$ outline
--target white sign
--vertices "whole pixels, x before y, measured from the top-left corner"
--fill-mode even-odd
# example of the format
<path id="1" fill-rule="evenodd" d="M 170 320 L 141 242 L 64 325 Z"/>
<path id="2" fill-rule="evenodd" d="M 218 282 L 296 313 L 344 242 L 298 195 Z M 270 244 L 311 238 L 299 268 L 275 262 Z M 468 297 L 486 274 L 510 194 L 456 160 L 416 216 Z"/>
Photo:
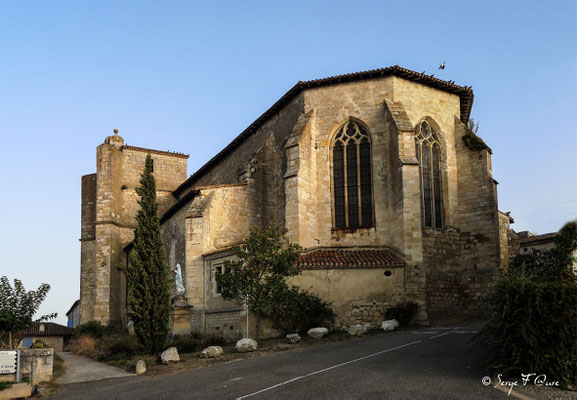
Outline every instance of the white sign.
<path id="1" fill-rule="evenodd" d="M 9 374 L 16 373 L 17 359 L 17 351 L 0 351 L 0 374 Z"/>

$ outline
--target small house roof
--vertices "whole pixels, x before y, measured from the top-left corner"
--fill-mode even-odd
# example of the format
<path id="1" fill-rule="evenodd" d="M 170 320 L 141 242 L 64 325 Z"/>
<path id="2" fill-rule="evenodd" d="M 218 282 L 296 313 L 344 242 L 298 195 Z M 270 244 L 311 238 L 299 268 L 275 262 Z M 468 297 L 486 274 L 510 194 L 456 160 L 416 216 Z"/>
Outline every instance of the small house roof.
<path id="1" fill-rule="evenodd" d="M 56 323 L 48 322 L 40 322 L 36 323 L 28 329 L 22 330 L 19 333 L 24 336 L 72 336 L 74 333 L 74 328 L 64 326 Z"/>

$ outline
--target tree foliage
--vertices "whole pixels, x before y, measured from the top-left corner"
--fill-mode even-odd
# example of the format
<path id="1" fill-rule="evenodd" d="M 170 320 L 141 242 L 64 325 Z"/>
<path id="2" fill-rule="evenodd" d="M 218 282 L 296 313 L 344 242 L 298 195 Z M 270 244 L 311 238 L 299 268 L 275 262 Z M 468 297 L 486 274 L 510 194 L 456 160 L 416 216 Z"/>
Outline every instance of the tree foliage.
<path id="1" fill-rule="evenodd" d="M 224 272 L 216 274 L 216 278 L 221 287 L 222 294 L 225 299 L 235 299 L 241 296 L 246 296 L 249 310 L 256 314 L 256 340 L 259 338 L 260 321 L 261 315 L 270 312 L 271 300 L 287 289 L 285 278 L 298 275 L 300 271 L 295 265 L 300 253 L 300 246 L 295 244 L 284 244 L 284 231 L 276 227 L 270 227 L 263 229 L 252 229 L 244 245 L 238 247 L 235 251 L 236 261 L 229 261 L 225 263 Z"/>
<path id="2" fill-rule="evenodd" d="M 11 349 L 13 346 L 13 336 L 17 331 L 26 329 L 30 327 L 36 322 L 45 321 L 56 317 L 57 313 L 44 315 L 34 321 L 33 318 L 39 307 L 46 297 L 50 289 L 50 285 L 45 283 L 41 284 L 37 290 L 26 291 L 21 281 L 14 278 L 14 287 L 12 287 L 7 277 L 3 275 L 0 279 L 0 339 L 4 340 L 6 335 L 9 336 L 8 343 Z"/>
<path id="3" fill-rule="evenodd" d="M 556 248 L 550 251 L 535 251 L 526 255 L 517 256 L 495 282 L 485 299 L 485 309 L 489 319 L 480 336 L 489 342 L 488 367 L 496 372 L 518 376 L 522 373 L 546 374 L 549 381 L 559 381 L 565 386 L 577 386 L 577 279 L 571 270 L 572 254 L 577 246 L 577 236 L 574 222 L 565 226 L 558 234 Z"/>
<path id="4" fill-rule="evenodd" d="M 133 248 L 129 258 L 128 266 L 122 269 L 126 276 L 128 297 L 128 313 L 134 324 L 135 332 L 140 342 L 150 354 L 161 352 L 168 338 L 169 328 L 169 319 L 171 307 L 170 300 L 170 279 L 160 232 L 160 224 L 156 199 L 156 185 L 152 170 L 152 159 L 148 153 L 144 170 L 141 176 L 140 186 L 135 190 L 140 197 L 139 203 L 140 209 L 137 214 L 136 219 L 138 224 L 134 234 Z"/>

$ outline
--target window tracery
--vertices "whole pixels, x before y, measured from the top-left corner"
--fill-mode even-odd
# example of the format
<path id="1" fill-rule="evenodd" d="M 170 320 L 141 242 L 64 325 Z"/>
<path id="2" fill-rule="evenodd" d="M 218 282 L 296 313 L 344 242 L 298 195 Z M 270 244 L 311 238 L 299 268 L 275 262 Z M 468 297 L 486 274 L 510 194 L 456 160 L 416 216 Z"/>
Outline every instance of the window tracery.
<path id="1" fill-rule="evenodd" d="M 372 181 L 371 168 L 371 142 L 367 129 L 355 121 L 349 121 L 340 128 L 333 142 L 332 150 L 333 160 L 333 177 L 334 225 L 336 229 L 367 227 L 373 226 Z"/>
<path id="2" fill-rule="evenodd" d="M 416 157 L 419 162 L 421 195 L 422 217 L 423 226 L 437 228 L 443 228 L 442 182 L 441 175 L 441 157 L 440 144 L 437 136 L 427 121 L 423 121 L 416 126 L 415 135 Z"/>

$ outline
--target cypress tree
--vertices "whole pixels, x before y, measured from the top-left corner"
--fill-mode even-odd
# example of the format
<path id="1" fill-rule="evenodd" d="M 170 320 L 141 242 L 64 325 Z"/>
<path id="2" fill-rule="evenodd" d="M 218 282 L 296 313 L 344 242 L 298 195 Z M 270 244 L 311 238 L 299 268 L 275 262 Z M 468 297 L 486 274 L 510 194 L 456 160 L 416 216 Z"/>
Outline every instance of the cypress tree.
<path id="1" fill-rule="evenodd" d="M 170 300 L 170 280 L 160 230 L 160 221 L 157 213 L 156 190 L 155 178 L 152 174 L 152 159 L 148 153 L 144 170 L 141 176 L 140 185 L 136 190 L 141 199 L 137 202 L 141 207 L 137 214 L 136 219 L 138 224 L 134 234 L 133 249 L 130 255 L 128 267 L 123 269 L 126 275 L 127 285 L 129 315 L 134 324 L 135 332 L 140 342 L 151 355 L 161 352 L 166 343 L 169 331 L 169 319 L 171 307 Z"/>

